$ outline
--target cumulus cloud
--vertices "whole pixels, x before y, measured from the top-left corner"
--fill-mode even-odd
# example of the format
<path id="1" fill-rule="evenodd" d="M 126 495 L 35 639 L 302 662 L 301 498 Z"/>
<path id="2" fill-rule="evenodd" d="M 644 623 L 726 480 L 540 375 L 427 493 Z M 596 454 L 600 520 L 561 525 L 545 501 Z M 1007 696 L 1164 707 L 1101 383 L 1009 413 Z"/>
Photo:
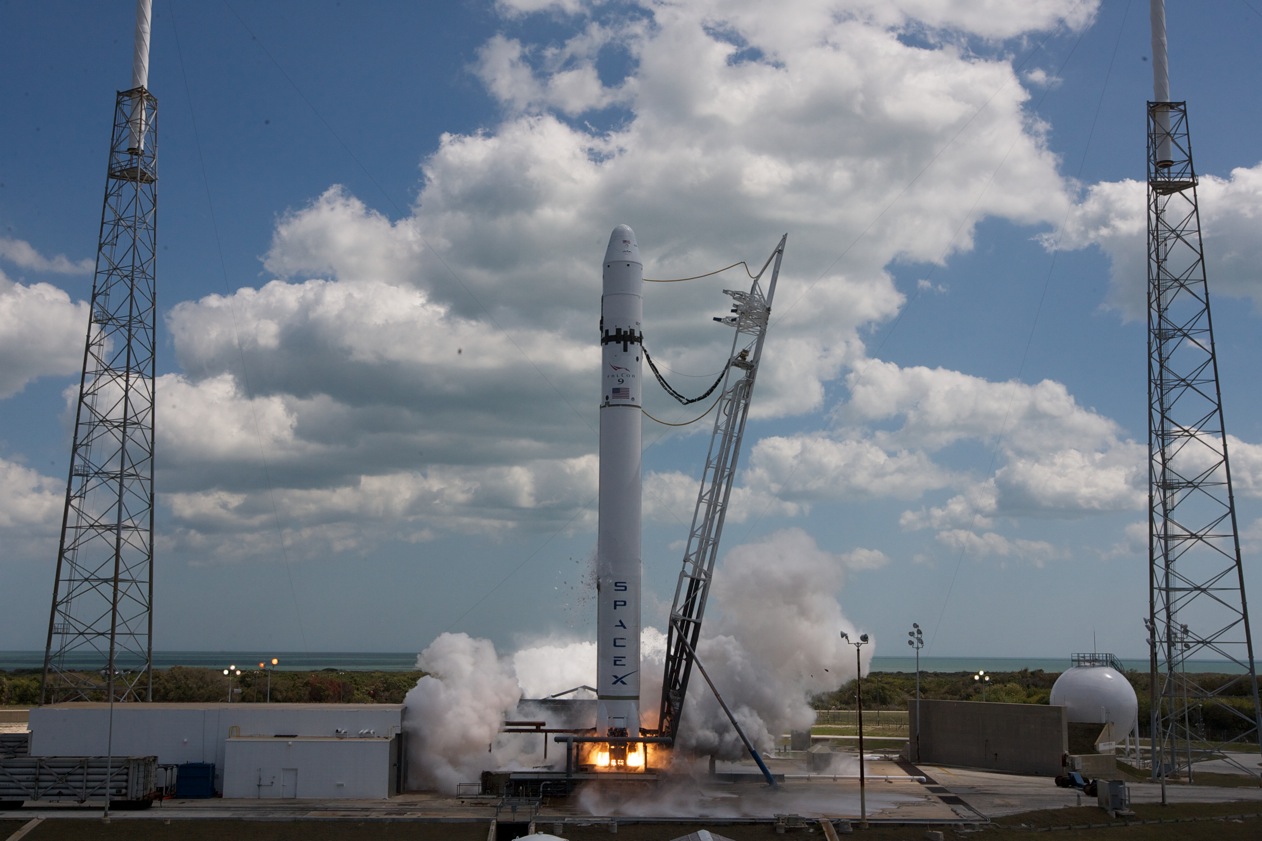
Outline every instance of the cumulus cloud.
<path id="1" fill-rule="evenodd" d="M 0 271 L 0 399 L 9 397 L 19 392 L 31 381 L 42 376 L 66 376 L 81 370 L 84 338 L 88 323 L 88 306 L 86 302 L 75 302 L 59 288 L 45 283 L 24 284 L 12 281 Z"/>
<path id="2" fill-rule="evenodd" d="M 807 502 L 811 501 L 881 497 L 916 499 L 927 490 L 945 486 L 950 480 L 948 472 L 936 466 L 924 452 L 888 451 L 872 441 L 856 440 L 839 440 L 822 432 L 794 437 L 767 437 L 759 441 L 750 456 L 751 466 L 745 480 L 749 486 L 764 490 L 770 497 Z"/>
<path id="3" fill-rule="evenodd" d="M 912 441 L 931 449 L 939 449 L 962 440 L 973 439 L 993 442 L 1015 453 L 1039 453 L 1058 448 L 1110 446 L 1119 437 L 1120 427 L 1112 420 L 1079 406 L 1063 384 L 1049 380 L 1030 385 L 1014 381 L 995 383 L 962 372 L 918 366 L 901 367 L 893 363 L 872 360 L 856 365 L 847 379 L 851 397 L 838 414 L 846 422 L 865 423 L 901 419 L 901 427 L 885 434 L 891 442 Z"/>
<path id="4" fill-rule="evenodd" d="M 770 14 L 757 3 L 609 4 L 508 0 L 497 5 L 505 25 L 480 48 L 471 71 L 504 108 L 499 122 L 475 132 L 446 134 L 422 164 L 423 182 L 415 207 L 392 219 L 338 185 L 280 215 L 263 265 L 271 277 L 263 286 L 177 303 L 167 323 L 181 370 L 158 383 L 160 465 L 177 544 L 194 553 L 223 540 L 222 558 L 248 558 L 283 532 L 302 558 L 302 545 L 366 552 L 374 540 L 425 541 L 437 535 L 590 527 L 597 420 L 592 401 L 600 255 L 612 224 L 627 220 L 637 229 L 650 278 L 683 278 L 740 260 L 759 267 L 783 231 L 791 232 L 752 414 L 755 421 L 796 418 L 827 410 L 843 376 L 850 391 L 843 429 L 802 428 L 748 441 L 749 464 L 732 496 L 731 522 L 759 514 L 805 515 L 818 501 L 880 496 L 908 501 L 962 482 L 932 454 L 956 441 L 997 435 L 1027 462 L 1013 463 L 1000 484 L 1014 499 L 1044 449 L 1100 451 L 1117 435 L 1109 421 L 1082 410 L 1060 384 L 995 384 L 940 369 L 902 368 L 866 358 L 865 332 L 896 317 L 906 302 L 887 267 L 897 260 L 940 263 L 972 247 L 973 231 L 987 217 L 1035 226 L 1063 218 L 1072 200 L 1003 40 L 1041 32 L 1081 30 L 1092 22 L 1096 4 L 1071 0 L 1047 3 L 801 2 L 791 14 Z M 674 377 L 706 383 L 725 363 L 731 336 L 709 320 L 728 309 L 722 288 L 747 288 L 748 277 L 736 270 L 698 282 L 650 285 L 645 302 L 646 343 Z M 646 512 L 651 519 L 692 507 L 700 469 L 648 469 Z M 903 419 L 898 431 L 862 430 L 896 417 Z M 527 25 L 547 14 L 549 27 Z M 666 404 L 654 391 L 650 410 Z"/>
<path id="5" fill-rule="evenodd" d="M 64 481 L 60 481 L 42 475 L 26 466 L 0 458 L 0 528 L 4 528 L 9 535 L 40 533 L 49 535 L 58 527 L 64 501 L 65 487 Z"/>
<path id="6" fill-rule="evenodd" d="M 1233 486 L 1235 494 L 1254 498 L 1262 496 L 1262 446 L 1244 441 L 1229 434 L 1227 438 Z"/>
<path id="7" fill-rule="evenodd" d="M 917 511 L 905 511 L 900 518 L 900 526 L 909 530 L 928 528 L 943 530 L 959 528 L 966 529 L 988 529 L 994 526 L 993 516 L 997 509 L 997 493 L 993 478 L 968 486 L 963 493 L 955 495 L 943 505 Z"/>
<path id="8" fill-rule="evenodd" d="M 951 549 L 975 558 L 998 557 L 1006 567 L 1009 560 L 1040 567 L 1050 560 L 1067 557 L 1066 550 L 1045 541 L 1009 538 L 993 532 L 980 533 L 961 530 L 946 530 L 937 535 L 938 540 Z"/>
<path id="9" fill-rule="evenodd" d="M 9 237 L 0 237 L 0 258 L 21 268 L 43 273 L 68 274 L 91 274 L 94 268 L 92 260 L 86 259 L 76 261 L 59 254 L 49 257 L 42 254 L 27 242 Z"/>
<path id="10" fill-rule="evenodd" d="M 1024 512 L 1089 512 L 1137 510 L 1143 507 L 1147 493 L 1147 451 L 1141 444 L 1132 444 L 1092 453 L 1071 449 L 1044 454 L 1037 458 L 1014 458 L 995 474 L 999 509 L 1009 514 Z"/>
<path id="11" fill-rule="evenodd" d="M 1129 179 L 1117 182 L 1104 182 L 1090 186 L 1080 200 L 1075 203 L 1061 230 L 1043 237 L 1048 248 L 1067 250 L 1098 246 L 1110 259 L 1109 304 L 1131 320 L 1143 321 L 1147 312 L 1147 186 L 1142 182 Z M 1227 178 L 1200 174 L 1197 192 L 1206 269 L 1211 279 L 1214 294 L 1250 299 L 1256 309 L 1262 307 L 1262 298 L 1257 279 L 1262 250 L 1255 235 L 1262 198 L 1262 163 L 1233 169 Z"/>

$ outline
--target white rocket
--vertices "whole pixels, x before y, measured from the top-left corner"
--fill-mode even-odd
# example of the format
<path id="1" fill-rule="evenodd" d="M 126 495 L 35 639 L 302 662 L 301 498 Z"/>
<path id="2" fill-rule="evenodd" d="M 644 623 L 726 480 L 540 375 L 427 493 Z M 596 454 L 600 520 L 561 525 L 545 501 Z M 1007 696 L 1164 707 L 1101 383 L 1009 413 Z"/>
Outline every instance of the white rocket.
<path id="1" fill-rule="evenodd" d="M 598 658 L 596 736 L 639 736 L 641 590 L 641 465 L 642 263 L 634 231 L 624 224 L 613 229 L 604 259 L 601 308 L 602 394 L 600 409 L 599 478 L 597 566 L 598 608 L 597 652 Z"/>

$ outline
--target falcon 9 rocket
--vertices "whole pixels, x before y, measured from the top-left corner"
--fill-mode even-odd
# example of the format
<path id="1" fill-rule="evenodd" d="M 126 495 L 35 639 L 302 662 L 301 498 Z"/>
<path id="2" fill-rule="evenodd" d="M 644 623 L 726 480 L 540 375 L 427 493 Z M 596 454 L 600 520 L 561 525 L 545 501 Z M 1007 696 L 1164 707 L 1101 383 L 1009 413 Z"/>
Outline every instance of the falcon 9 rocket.
<path id="1" fill-rule="evenodd" d="M 597 567 L 598 606 L 597 611 L 598 698 L 596 736 L 633 737 L 640 736 L 641 532 L 641 467 L 642 263 L 634 231 L 624 224 L 612 230 L 604 260 L 601 307 L 602 393 L 600 408 Z"/>

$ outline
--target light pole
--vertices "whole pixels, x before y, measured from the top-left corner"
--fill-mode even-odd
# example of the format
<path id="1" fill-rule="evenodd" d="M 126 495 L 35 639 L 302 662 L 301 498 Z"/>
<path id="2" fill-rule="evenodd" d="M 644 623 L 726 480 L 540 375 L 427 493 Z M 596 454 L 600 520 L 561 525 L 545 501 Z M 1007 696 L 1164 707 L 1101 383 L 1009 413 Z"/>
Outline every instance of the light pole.
<path id="1" fill-rule="evenodd" d="M 861 817 L 860 824 L 861 828 L 867 828 L 866 815 L 866 803 L 865 770 L 862 695 L 860 647 L 869 642 L 869 636 L 865 633 L 861 635 L 857 641 L 851 640 L 847 632 L 843 631 L 839 634 L 845 642 L 854 646 L 856 650 L 856 693 L 859 743 L 860 789 Z"/>
<path id="2" fill-rule="evenodd" d="M 231 704 L 233 692 L 233 680 L 234 676 L 239 677 L 241 674 L 241 670 L 234 665 L 230 665 L 228 668 L 223 670 L 223 674 L 228 678 L 228 702 Z"/>
<path id="3" fill-rule="evenodd" d="M 259 662 L 259 669 L 265 671 L 267 676 L 266 689 L 266 702 L 270 703 L 270 684 L 271 672 L 275 669 L 279 662 L 278 658 L 273 657 L 270 661 L 270 664 L 263 662 Z"/>
<path id="4" fill-rule="evenodd" d="M 920 762 L 920 681 L 919 654 L 924 645 L 923 633 L 918 623 L 913 622 L 912 630 L 908 632 L 909 639 L 906 643 L 914 649 L 916 661 L 915 669 L 916 673 L 916 732 L 914 749 L 916 762 Z"/>
<path id="5" fill-rule="evenodd" d="M 979 672 L 974 675 L 974 681 L 980 684 L 982 693 L 982 701 L 986 702 L 986 687 L 990 680 L 990 676 L 985 674 L 984 670 L 979 670 Z"/>

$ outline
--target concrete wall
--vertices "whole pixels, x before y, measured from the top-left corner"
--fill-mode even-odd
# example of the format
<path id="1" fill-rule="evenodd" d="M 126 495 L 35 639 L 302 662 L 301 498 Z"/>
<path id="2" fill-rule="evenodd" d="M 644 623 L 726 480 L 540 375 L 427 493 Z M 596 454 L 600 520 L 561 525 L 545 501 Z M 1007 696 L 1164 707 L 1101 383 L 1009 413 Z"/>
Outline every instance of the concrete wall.
<path id="1" fill-rule="evenodd" d="M 228 739 L 226 746 L 223 797 L 228 798 L 273 799 L 282 798 L 355 799 L 386 799 L 393 793 L 390 738 L 375 737 L 321 738 L 279 738 L 249 737 Z"/>
<path id="2" fill-rule="evenodd" d="M 918 716 L 915 701 L 909 703 L 909 754 L 915 760 L 918 737 L 919 761 L 928 764 L 956 765 L 1002 771 L 1053 776 L 1061 772 L 1061 759 L 1067 748 L 1067 724 L 1065 708 L 1060 706 L 921 700 Z"/>
<path id="3" fill-rule="evenodd" d="M 214 763 L 216 767 L 216 790 L 223 792 L 226 743 L 230 737 L 250 736 L 335 737 L 339 730 L 354 736 L 362 730 L 374 730 L 376 736 L 388 739 L 402 732 L 403 705 L 273 704 L 226 703 L 214 704 L 136 703 L 114 704 L 111 740 L 109 704 L 75 703 L 30 709 L 31 756 L 157 756 L 159 764 Z"/>

